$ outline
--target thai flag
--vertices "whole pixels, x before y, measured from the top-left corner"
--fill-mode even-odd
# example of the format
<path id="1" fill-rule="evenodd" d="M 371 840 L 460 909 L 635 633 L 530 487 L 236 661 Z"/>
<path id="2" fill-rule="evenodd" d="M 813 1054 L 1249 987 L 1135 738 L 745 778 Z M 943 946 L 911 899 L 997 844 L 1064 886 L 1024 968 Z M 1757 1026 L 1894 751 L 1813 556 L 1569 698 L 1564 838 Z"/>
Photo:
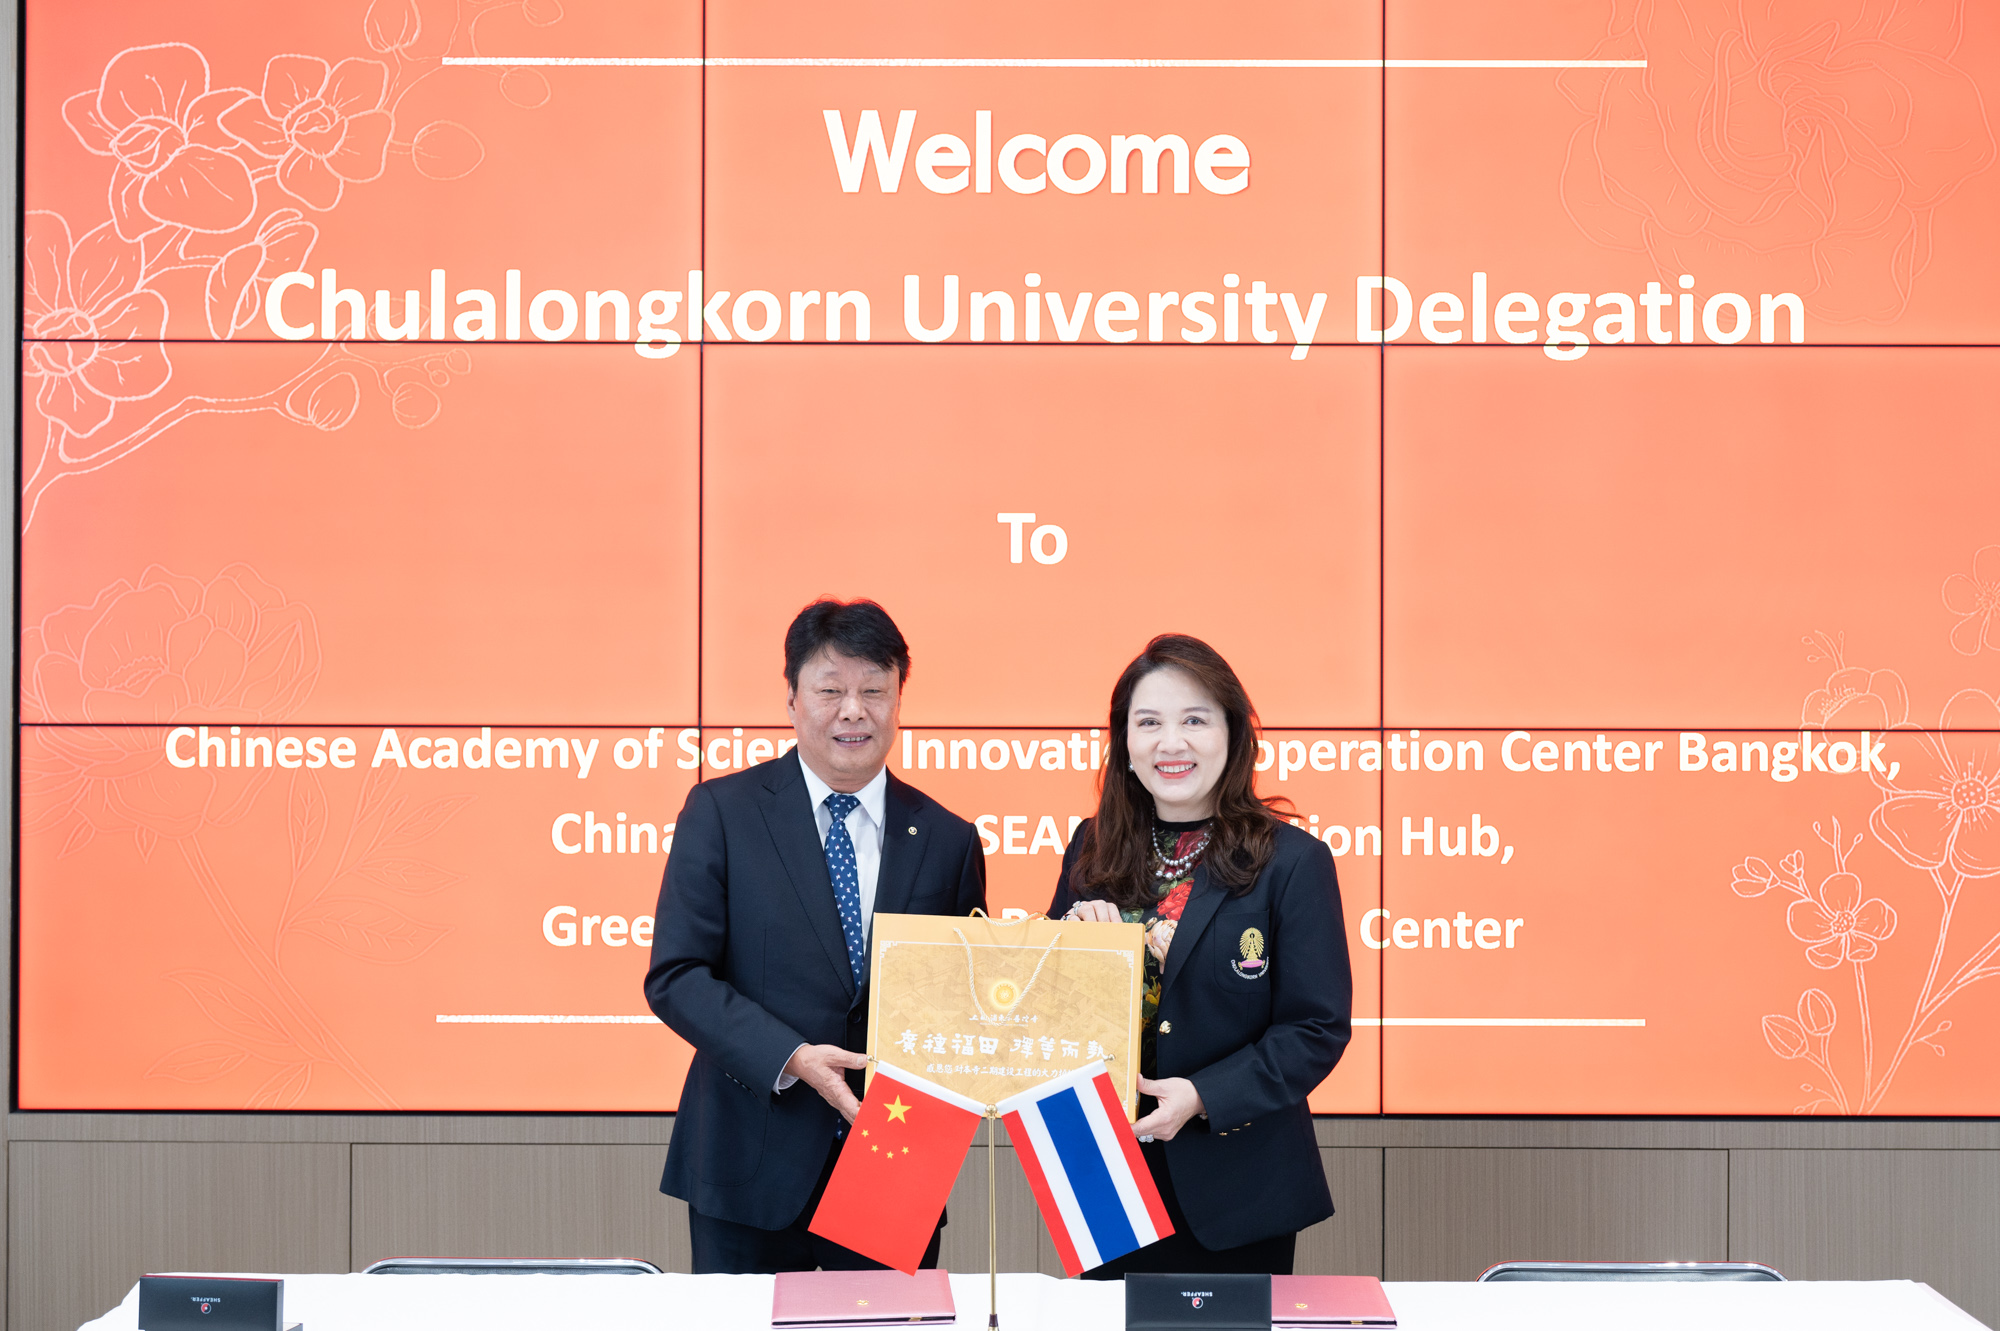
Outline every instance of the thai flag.
<path id="1" fill-rule="evenodd" d="M 1173 1230 L 1103 1061 L 1099 1060 L 997 1105 L 1068 1275 L 1074 1276 L 1168 1236 Z"/>

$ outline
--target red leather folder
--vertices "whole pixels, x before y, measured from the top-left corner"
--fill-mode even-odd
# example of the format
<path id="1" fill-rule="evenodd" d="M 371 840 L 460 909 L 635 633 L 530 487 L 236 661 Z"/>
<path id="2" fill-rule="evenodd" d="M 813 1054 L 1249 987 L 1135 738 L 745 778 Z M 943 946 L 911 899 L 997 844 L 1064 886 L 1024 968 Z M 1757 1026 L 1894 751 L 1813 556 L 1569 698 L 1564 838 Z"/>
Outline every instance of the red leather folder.
<path id="1" fill-rule="evenodd" d="M 949 1323 L 956 1319 L 948 1272 L 922 1269 L 913 1276 L 892 1270 L 877 1271 L 827 1271 L 779 1273 L 775 1279 L 772 1315 L 773 1328 L 848 1327 Z"/>
<path id="2" fill-rule="evenodd" d="M 1389 1329 L 1397 1327 L 1397 1319 L 1378 1278 L 1361 1276 L 1274 1276 L 1272 1286 L 1273 1326 L 1315 1328 L 1354 1327 Z"/>

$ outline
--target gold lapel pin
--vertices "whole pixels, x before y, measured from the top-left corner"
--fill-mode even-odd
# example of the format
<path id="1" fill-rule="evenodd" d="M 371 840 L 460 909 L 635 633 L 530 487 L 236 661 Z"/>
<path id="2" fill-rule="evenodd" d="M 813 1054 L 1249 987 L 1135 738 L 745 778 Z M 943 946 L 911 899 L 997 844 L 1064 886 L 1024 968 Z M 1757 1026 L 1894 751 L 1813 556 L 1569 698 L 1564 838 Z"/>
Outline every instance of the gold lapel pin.
<path id="1" fill-rule="evenodd" d="M 918 829 L 913 825 L 907 829 L 909 835 L 917 835 Z"/>

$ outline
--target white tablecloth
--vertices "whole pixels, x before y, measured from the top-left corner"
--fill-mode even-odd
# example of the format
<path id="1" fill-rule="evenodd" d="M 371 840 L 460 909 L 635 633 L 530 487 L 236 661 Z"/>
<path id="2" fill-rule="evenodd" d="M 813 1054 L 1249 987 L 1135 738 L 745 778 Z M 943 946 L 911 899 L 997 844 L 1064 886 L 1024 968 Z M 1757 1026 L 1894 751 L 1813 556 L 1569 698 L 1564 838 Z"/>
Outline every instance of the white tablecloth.
<path id="1" fill-rule="evenodd" d="M 1908 1281 L 1752 1283 L 1389 1283 L 1386 1288 L 1404 1331 L 1821 1331 L 1977 1331 L 1982 1325 L 1923 1284 Z M 285 1320 L 304 1322 L 306 1331 L 552 1331 L 557 1327 L 603 1331 L 769 1331 L 772 1279 L 768 1276 L 372 1276 L 352 1275 L 286 1275 Z M 998 1279 L 1002 1331 L 1119 1331 L 1123 1324 L 1123 1286 L 1115 1282 L 1064 1281 L 1037 1274 L 1004 1274 Z M 986 1326 L 988 1282 L 986 1276 L 954 1275 L 952 1281 L 960 1328 Z M 120 1305 L 82 1331 L 136 1331 L 137 1283 Z"/>

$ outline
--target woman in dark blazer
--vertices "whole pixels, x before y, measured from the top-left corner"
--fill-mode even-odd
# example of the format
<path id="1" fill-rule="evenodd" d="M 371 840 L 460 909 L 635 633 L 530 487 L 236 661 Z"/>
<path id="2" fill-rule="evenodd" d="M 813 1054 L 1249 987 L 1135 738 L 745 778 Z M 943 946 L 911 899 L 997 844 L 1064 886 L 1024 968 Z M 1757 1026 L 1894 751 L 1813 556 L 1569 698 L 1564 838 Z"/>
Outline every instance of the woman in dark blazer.
<path id="1" fill-rule="evenodd" d="M 1090 1278 L 1116 1279 L 1131 1271 L 1291 1273 L 1297 1232 L 1334 1214 L 1306 1099 L 1335 1066 L 1350 1037 L 1351 975 L 1334 865 L 1327 845 L 1279 817 L 1255 792 L 1256 715 L 1237 676 L 1214 650 L 1190 636 L 1162 635 L 1125 669 L 1114 689 L 1098 812 L 1072 839 L 1048 913 L 1053 918 L 1140 922 L 1148 929 L 1137 1137 L 1175 1231 L 1172 1236 L 1086 1273 Z"/>

